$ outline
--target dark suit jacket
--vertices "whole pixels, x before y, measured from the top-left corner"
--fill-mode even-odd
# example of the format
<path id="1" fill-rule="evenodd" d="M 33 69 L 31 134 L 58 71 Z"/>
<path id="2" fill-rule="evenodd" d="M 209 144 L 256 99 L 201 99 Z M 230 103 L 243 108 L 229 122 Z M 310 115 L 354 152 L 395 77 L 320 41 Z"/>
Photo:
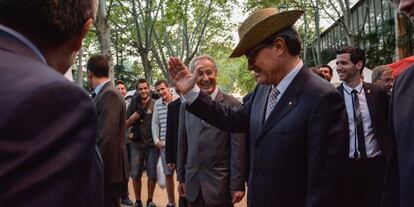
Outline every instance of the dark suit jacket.
<path id="1" fill-rule="evenodd" d="M 129 178 L 129 167 L 124 135 L 125 137 L 125 129 L 126 113 L 125 104 L 122 96 L 117 89 L 113 86 L 112 82 L 107 82 L 92 101 L 95 105 L 98 117 L 98 127 L 97 143 L 103 159 L 104 165 L 104 171 L 105 185 L 108 185 L 123 182 Z"/>
<path id="2" fill-rule="evenodd" d="M 268 206 L 277 207 L 287 206 L 292 207 L 341 206 L 340 198 L 342 189 L 339 183 L 342 168 L 346 160 L 348 137 L 347 117 L 344 104 L 338 92 L 332 85 L 313 74 L 304 66 L 298 73 L 279 100 L 266 122 L 263 122 L 267 98 L 271 87 L 266 85 L 258 85 L 247 103 L 240 108 L 232 109 L 213 101 L 204 93 L 200 93 L 199 97 L 188 107 L 190 111 L 218 128 L 238 132 L 244 131 L 250 127 L 250 173 L 248 183 L 248 197 L 250 206 Z"/>
<path id="3" fill-rule="evenodd" d="M 231 191 L 245 191 L 245 165 L 246 161 L 245 136 L 241 133 L 230 133 L 219 129 L 203 121 L 189 112 L 180 113 L 179 130 L 179 139 L 177 161 L 177 179 L 181 182 L 185 182 L 186 196 L 187 200 L 191 201 L 195 201 L 199 193 L 201 193 L 205 202 L 210 205 L 225 205 L 231 203 Z M 237 106 L 241 103 L 233 97 L 218 91 L 215 101 L 231 107 Z"/>
<path id="4" fill-rule="evenodd" d="M 177 97 L 177 99 L 168 104 L 167 118 L 166 143 L 165 150 L 167 163 L 172 163 L 176 164 L 177 154 L 178 133 L 179 119 L 179 112 L 181 103 L 181 99 Z"/>
<path id="5" fill-rule="evenodd" d="M 102 164 L 99 158 L 99 152 L 95 149 L 96 129 L 96 116 L 90 99 L 84 91 L 67 80 L 61 75 L 41 61 L 32 50 L 19 40 L 0 31 L 0 173 L 0 206 L 62 206 L 66 207 L 81 206 L 103 206 L 103 179 Z"/>
<path id="6" fill-rule="evenodd" d="M 364 82 L 363 87 L 365 94 L 373 129 L 374 131 L 374 136 L 377 140 L 381 150 L 384 156 L 388 159 L 390 158 L 390 147 L 388 129 L 389 104 L 389 98 L 386 89 L 382 87 L 372 84 Z M 344 91 L 343 84 L 340 84 L 337 88 L 342 96 L 344 96 Z"/>
<path id="7" fill-rule="evenodd" d="M 414 65 L 412 65 L 398 76 L 394 84 L 391 102 L 390 125 L 392 149 L 391 159 L 387 168 L 385 201 L 383 206 L 392 207 L 396 206 L 407 207 L 414 206 L 414 134 L 414 123 L 413 119 L 414 115 Z"/>

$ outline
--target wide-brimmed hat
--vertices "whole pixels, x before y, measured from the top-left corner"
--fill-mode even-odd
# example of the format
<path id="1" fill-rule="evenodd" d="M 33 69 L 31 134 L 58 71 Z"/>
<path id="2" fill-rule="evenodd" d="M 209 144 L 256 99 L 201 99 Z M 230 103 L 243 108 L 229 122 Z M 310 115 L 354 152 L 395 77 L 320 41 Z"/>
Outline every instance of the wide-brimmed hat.
<path id="1" fill-rule="evenodd" d="M 299 10 L 295 10 L 279 12 L 276 8 L 267 8 L 265 9 L 260 9 L 256 11 L 247 18 L 241 25 L 238 30 L 239 38 L 240 40 L 230 56 L 231 57 L 239 57 L 245 54 L 252 48 L 263 41 L 267 38 L 274 34 L 283 30 L 293 25 L 300 17 L 305 11 Z"/>

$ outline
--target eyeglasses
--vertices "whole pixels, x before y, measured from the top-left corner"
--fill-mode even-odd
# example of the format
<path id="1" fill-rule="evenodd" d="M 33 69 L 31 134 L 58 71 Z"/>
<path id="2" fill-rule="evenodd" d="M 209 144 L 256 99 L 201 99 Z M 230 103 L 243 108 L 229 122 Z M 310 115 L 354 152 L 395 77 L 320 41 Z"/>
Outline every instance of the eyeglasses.
<path id="1" fill-rule="evenodd" d="M 255 60 L 260 51 L 265 48 L 271 46 L 271 45 L 263 43 L 261 43 L 257 45 L 247 52 L 247 54 L 245 55 L 247 59 L 249 64 L 251 64 L 251 65 L 255 63 Z"/>

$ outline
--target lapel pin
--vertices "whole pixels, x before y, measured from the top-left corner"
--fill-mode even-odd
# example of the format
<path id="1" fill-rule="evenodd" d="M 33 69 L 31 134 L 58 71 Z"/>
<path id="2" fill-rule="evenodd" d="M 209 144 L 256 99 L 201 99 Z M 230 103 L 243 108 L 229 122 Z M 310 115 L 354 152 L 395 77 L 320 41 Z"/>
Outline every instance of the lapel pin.
<path id="1" fill-rule="evenodd" d="M 369 89 L 368 88 L 367 93 L 371 93 L 371 90 Z"/>
<path id="2" fill-rule="evenodd" d="M 292 101 L 291 100 L 288 104 L 290 107 L 292 105 Z"/>

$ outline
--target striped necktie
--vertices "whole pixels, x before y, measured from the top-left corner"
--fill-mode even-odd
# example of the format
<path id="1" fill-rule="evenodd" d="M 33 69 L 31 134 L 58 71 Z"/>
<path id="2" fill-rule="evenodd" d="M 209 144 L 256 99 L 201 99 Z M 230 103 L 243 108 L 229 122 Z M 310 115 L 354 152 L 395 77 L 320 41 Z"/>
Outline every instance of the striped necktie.
<path id="1" fill-rule="evenodd" d="M 352 99 L 354 112 L 354 116 L 355 134 L 355 144 L 357 141 L 358 145 L 358 150 L 357 150 L 355 146 L 354 157 L 358 159 L 358 152 L 359 150 L 360 156 L 360 158 L 363 159 L 367 158 L 366 148 L 365 145 L 364 132 L 362 116 L 360 109 L 358 94 L 357 90 L 352 90 L 351 95 L 352 95 Z"/>
<path id="2" fill-rule="evenodd" d="M 266 108 L 265 121 L 267 120 L 270 114 L 273 110 L 277 102 L 277 98 L 280 93 L 277 89 L 276 86 L 272 86 L 272 88 L 269 94 L 269 95 Z"/>

